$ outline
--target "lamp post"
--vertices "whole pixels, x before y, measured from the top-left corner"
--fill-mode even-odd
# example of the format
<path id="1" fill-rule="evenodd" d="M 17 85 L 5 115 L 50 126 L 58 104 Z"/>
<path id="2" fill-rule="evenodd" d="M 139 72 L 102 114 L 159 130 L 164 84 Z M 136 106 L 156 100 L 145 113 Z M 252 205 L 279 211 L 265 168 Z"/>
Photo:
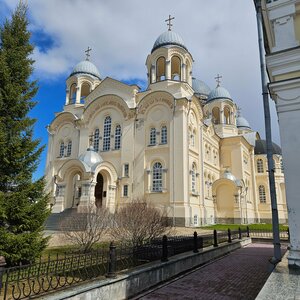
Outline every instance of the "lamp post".
<path id="1" fill-rule="evenodd" d="M 269 181 L 271 201 L 272 213 L 273 242 L 274 246 L 274 255 L 271 260 L 272 263 L 275 264 L 281 261 L 281 250 L 279 232 L 279 225 L 276 194 L 275 184 L 275 180 L 273 162 L 272 140 L 271 135 L 271 124 L 269 104 L 266 69 L 265 56 L 263 44 L 263 36 L 262 15 L 261 0 L 253 0 L 256 8 L 256 13 L 258 33 L 258 38 L 260 58 L 261 75 L 261 79 L 263 100 L 264 109 L 265 127 L 266 136 L 267 154 Z"/>

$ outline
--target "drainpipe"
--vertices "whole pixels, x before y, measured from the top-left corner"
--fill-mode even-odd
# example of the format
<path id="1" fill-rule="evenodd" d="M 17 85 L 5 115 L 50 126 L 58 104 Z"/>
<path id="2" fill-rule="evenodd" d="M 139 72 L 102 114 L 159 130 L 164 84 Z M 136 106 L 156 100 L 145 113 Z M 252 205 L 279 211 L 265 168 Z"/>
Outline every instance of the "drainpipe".
<path id="1" fill-rule="evenodd" d="M 176 225 L 175 210 L 175 166 L 175 157 L 174 153 L 175 149 L 175 116 L 176 104 L 176 100 L 177 99 L 173 98 L 174 102 L 173 115 L 173 126 L 172 130 L 173 148 L 173 165 L 172 169 L 173 173 L 172 176 L 172 180 L 173 198 L 173 227 L 177 226 Z"/>
<path id="2" fill-rule="evenodd" d="M 274 265 L 281 261 L 281 249 L 279 231 L 279 225 L 276 194 L 275 184 L 274 167 L 272 147 L 271 122 L 269 104 L 266 69 L 265 56 L 263 42 L 263 34 L 262 15 L 261 0 L 254 0 L 256 11 L 258 34 L 258 38 L 260 58 L 261 76 L 262 91 L 264 108 L 265 126 L 266 138 L 267 150 L 267 154 L 269 181 L 272 212 L 273 241 L 274 247 L 274 255 L 271 260 Z"/>

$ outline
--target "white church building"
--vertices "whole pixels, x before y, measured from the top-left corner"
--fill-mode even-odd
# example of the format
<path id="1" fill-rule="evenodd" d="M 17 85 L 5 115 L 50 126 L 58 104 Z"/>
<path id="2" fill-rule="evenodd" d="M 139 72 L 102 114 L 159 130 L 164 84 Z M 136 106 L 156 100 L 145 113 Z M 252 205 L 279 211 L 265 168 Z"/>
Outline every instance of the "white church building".
<path id="1" fill-rule="evenodd" d="M 49 138 L 46 171 L 47 189 L 51 196 L 52 213 L 57 214 L 71 208 L 76 208 L 78 212 L 84 212 L 90 203 L 107 208 L 112 212 L 137 198 L 144 199 L 168 215 L 170 222 L 177 226 L 197 226 L 216 223 L 236 223 L 271 222 L 271 206 L 269 192 L 265 141 L 260 139 L 259 134 L 252 130 L 246 119 L 241 116 L 236 101 L 225 88 L 220 85 L 219 77 L 215 88 L 211 89 L 202 81 L 192 77 L 193 58 L 180 35 L 169 29 L 157 38 L 146 60 L 148 83 L 147 90 L 142 90 L 136 85 L 129 85 L 108 77 L 103 78 L 96 67 L 88 58 L 75 66 L 66 81 L 67 89 L 65 103 L 62 111 L 56 114 L 54 119 L 48 127 Z M 273 144 L 277 198 L 280 223 L 287 223 L 287 218 L 284 178 L 280 147 Z"/>

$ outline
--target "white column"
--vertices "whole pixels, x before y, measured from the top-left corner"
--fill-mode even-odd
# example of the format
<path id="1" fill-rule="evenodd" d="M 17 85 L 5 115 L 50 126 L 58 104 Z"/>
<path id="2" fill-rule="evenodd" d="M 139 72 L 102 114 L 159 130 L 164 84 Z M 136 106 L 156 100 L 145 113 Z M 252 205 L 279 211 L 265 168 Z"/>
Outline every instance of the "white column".
<path id="1" fill-rule="evenodd" d="M 151 65 L 150 69 L 151 83 L 157 82 L 156 81 L 156 70 L 155 65 Z"/>
<path id="2" fill-rule="evenodd" d="M 70 100 L 69 101 L 70 91 L 68 88 L 66 91 L 66 96 L 65 105 L 68 105 Z"/>
<path id="3" fill-rule="evenodd" d="M 277 95 L 276 105 L 279 122 L 283 161 L 285 171 L 286 193 L 288 212 L 288 218 L 290 234 L 290 249 L 288 257 L 289 265 L 300 267 L 300 204 L 299 187 L 300 177 L 299 173 L 300 167 L 299 151 L 300 147 L 299 131 L 300 125 L 300 79 L 296 79 L 285 82 L 271 83 L 271 91 Z"/>
<path id="4" fill-rule="evenodd" d="M 181 68 L 181 74 L 182 78 L 180 80 L 185 82 L 189 81 L 187 79 L 187 76 L 190 76 L 187 74 L 186 65 L 187 64 L 182 63 Z"/>
<path id="5" fill-rule="evenodd" d="M 166 80 L 170 80 L 171 78 L 171 64 L 170 60 L 166 60 L 166 71 L 165 69 L 166 75 Z"/>
<path id="6" fill-rule="evenodd" d="M 81 89 L 81 86 L 77 86 L 76 89 L 76 104 L 80 104 Z"/>

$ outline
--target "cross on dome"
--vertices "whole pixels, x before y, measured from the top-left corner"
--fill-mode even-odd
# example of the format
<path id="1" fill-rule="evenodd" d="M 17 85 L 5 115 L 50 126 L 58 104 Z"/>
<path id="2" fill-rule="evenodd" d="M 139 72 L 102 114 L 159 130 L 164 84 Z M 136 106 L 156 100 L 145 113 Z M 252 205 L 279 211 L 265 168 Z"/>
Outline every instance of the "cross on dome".
<path id="1" fill-rule="evenodd" d="M 221 75 L 217 74 L 217 76 L 215 78 L 217 83 L 217 87 L 219 87 L 221 82 L 221 80 L 219 80 L 223 77 Z"/>
<path id="2" fill-rule="evenodd" d="M 171 17 L 171 15 L 169 15 L 169 18 L 164 21 L 168 23 L 167 24 L 168 28 L 169 26 L 168 31 L 171 31 L 171 27 L 174 25 L 170 22 L 174 19 L 175 19 L 175 17 Z"/>
<path id="3" fill-rule="evenodd" d="M 87 50 L 85 50 L 86 56 L 86 60 L 88 60 L 89 62 L 90 52 L 92 49 L 88 46 Z"/>

